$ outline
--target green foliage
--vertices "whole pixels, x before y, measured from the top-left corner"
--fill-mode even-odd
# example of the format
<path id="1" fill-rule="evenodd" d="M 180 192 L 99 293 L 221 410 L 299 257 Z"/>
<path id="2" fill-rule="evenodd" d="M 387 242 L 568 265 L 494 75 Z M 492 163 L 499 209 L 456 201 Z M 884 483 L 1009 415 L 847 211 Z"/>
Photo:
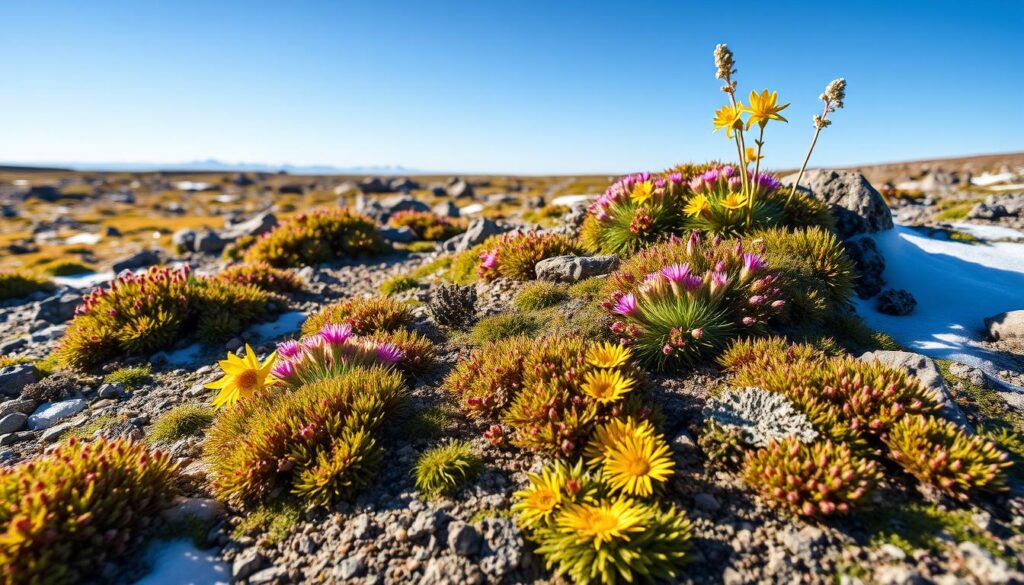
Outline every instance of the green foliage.
<path id="1" fill-rule="evenodd" d="M 175 407 L 163 413 L 154 421 L 147 438 L 152 443 L 162 442 L 170 443 L 186 437 L 195 435 L 212 424 L 215 416 L 214 409 L 203 405 L 191 404 L 184 404 Z"/>
<path id="2" fill-rule="evenodd" d="M 470 330 L 468 336 L 469 341 L 475 345 L 483 345 L 487 343 L 521 335 L 531 336 L 539 330 L 541 325 L 536 318 L 529 314 L 515 313 L 501 313 L 480 319 Z"/>
<path id="3" fill-rule="evenodd" d="M 871 543 L 877 546 L 888 543 L 898 547 L 909 555 L 921 549 L 937 553 L 943 552 L 951 543 L 973 542 L 996 557 L 1012 562 L 1019 560 L 1021 552 L 1020 547 L 1016 547 L 1016 554 L 1007 555 L 1002 545 L 1008 541 L 995 538 L 977 525 L 972 517 L 974 512 L 969 509 L 944 509 L 934 504 L 914 502 L 882 502 L 881 507 L 870 514 L 863 514 L 861 519 L 870 535 Z"/>
<path id="4" fill-rule="evenodd" d="M 710 419 L 706 419 L 703 430 L 698 439 L 698 444 L 705 455 L 710 461 L 731 469 L 737 468 L 742 464 L 746 446 L 742 431 L 738 428 L 723 426 Z"/>
<path id="5" fill-rule="evenodd" d="M 402 245 L 400 249 L 404 249 L 406 251 L 412 253 L 430 253 L 437 250 L 437 243 L 430 241 L 414 241 Z M 396 248 L 399 248 L 396 243 Z"/>
<path id="6" fill-rule="evenodd" d="M 429 211 L 410 211 L 399 211 L 388 218 L 388 224 L 395 227 L 409 227 L 417 236 L 420 240 L 435 241 L 444 241 L 466 230 L 467 223 L 464 219 L 444 217 Z"/>
<path id="7" fill-rule="evenodd" d="M 580 239 L 585 247 L 591 251 L 609 254 L 630 254 L 682 230 L 684 219 L 683 207 L 687 188 L 682 173 L 673 173 L 665 177 L 653 177 L 646 172 L 622 177 L 610 186 L 591 207 L 582 227 Z"/>
<path id="8" fill-rule="evenodd" d="M 568 299 L 569 295 L 565 288 L 556 284 L 544 281 L 537 281 L 530 283 L 523 287 L 514 299 L 514 304 L 520 311 L 527 311 L 547 308 L 562 303 Z"/>
<path id="9" fill-rule="evenodd" d="M 453 260 L 452 256 L 448 255 L 440 256 L 429 262 L 413 270 L 410 274 L 413 278 L 422 279 L 432 276 L 441 271 L 449 269 Z"/>
<path id="10" fill-rule="evenodd" d="M 0 566 L 4 567 L 2 582 L 11 585 L 23 583 L 72 584 L 99 578 L 99 572 L 107 562 L 120 560 L 139 545 L 156 515 L 171 502 L 172 494 L 170 488 L 176 467 L 165 452 L 149 452 L 141 443 L 97 439 L 89 443 L 73 440 L 44 455 L 12 467 L 0 468 L 0 525 L 5 527 L 4 539 L 0 539 Z"/>
<path id="11" fill-rule="evenodd" d="M 373 436 L 402 399 L 406 389 L 401 374 L 390 370 L 354 368 L 345 375 L 301 386 L 293 392 L 277 392 L 257 400 L 245 400 L 219 415 L 208 431 L 203 456 L 211 466 L 214 494 L 239 505 L 259 503 L 278 490 L 288 491 L 309 503 L 325 504 L 354 495 L 373 480 L 382 452 Z"/>
<path id="12" fill-rule="evenodd" d="M 885 350 L 901 351 L 906 349 L 889 335 L 869 328 L 860 316 L 854 313 L 835 312 L 825 316 L 823 324 L 823 331 L 828 334 L 834 336 L 837 341 L 850 350 L 856 352 L 871 351 L 880 349 Z"/>
<path id="13" fill-rule="evenodd" d="M 402 427 L 406 437 L 411 440 L 427 440 L 439 438 L 444 435 L 447 430 L 454 425 L 459 411 L 449 404 L 445 403 L 440 405 L 429 407 L 416 411 L 410 419 Z"/>
<path id="14" fill-rule="evenodd" d="M 772 441 L 768 446 L 749 453 L 745 457 L 742 475 L 747 484 L 775 504 L 804 516 L 826 516 L 836 513 L 844 514 L 860 503 L 881 478 L 875 462 L 855 455 L 848 446 L 823 440 L 806 446 L 793 437 L 780 442 Z"/>
<path id="15" fill-rule="evenodd" d="M 264 291 L 274 293 L 289 293 L 300 292 L 305 289 L 305 284 L 297 275 L 290 271 L 276 268 L 265 262 L 254 262 L 240 264 L 229 267 L 216 276 L 218 280 L 239 285 L 253 285 Z"/>
<path id="16" fill-rule="evenodd" d="M 0 301 L 27 296 L 38 291 L 52 290 L 53 284 L 47 279 L 28 272 L 12 270 L 0 270 Z"/>
<path id="17" fill-rule="evenodd" d="M 87 369 L 115 356 L 131 355 L 169 349 L 186 333 L 196 330 L 201 341 L 208 343 L 223 341 L 264 316 L 268 298 L 266 293 L 255 287 L 232 284 L 214 279 L 202 279 L 191 276 L 187 268 L 173 269 L 161 267 L 152 267 L 143 274 L 118 276 L 107 289 L 97 288 L 88 294 L 64 334 L 55 353 L 60 367 Z"/>
<path id="18" fill-rule="evenodd" d="M 383 331 L 393 331 L 410 326 L 413 320 L 412 312 L 407 304 L 387 297 L 372 297 L 347 299 L 327 306 L 307 318 L 301 328 L 302 336 L 316 335 L 326 324 L 349 325 L 354 333 L 362 335 Z"/>
<path id="19" fill-rule="evenodd" d="M 116 416 L 108 414 L 104 414 L 91 420 L 87 423 L 77 428 L 71 429 L 67 432 L 61 435 L 61 440 L 68 441 L 73 437 L 78 440 L 88 440 L 93 438 L 98 433 L 108 429 L 121 420 Z"/>
<path id="20" fill-rule="evenodd" d="M 429 449 L 421 454 L 414 465 L 415 484 L 418 491 L 427 497 L 453 494 L 472 479 L 480 469 L 481 460 L 475 453 L 471 444 L 466 441 L 452 441 L 445 444 Z"/>
<path id="21" fill-rule="evenodd" d="M 266 540 L 267 544 L 272 546 L 284 540 L 291 530 L 301 520 L 303 508 L 300 503 L 292 497 L 275 500 L 267 504 L 261 504 L 248 511 L 232 532 L 232 536 L 237 539 L 252 533 L 258 533 L 261 538 Z"/>
<path id="22" fill-rule="evenodd" d="M 454 284 L 465 285 L 474 283 L 478 277 L 477 271 L 480 263 L 481 256 L 486 250 L 485 246 L 492 245 L 496 242 L 496 238 L 492 237 L 485 242 L 457 254 L 452 258 L 445 277 Z"/>
<path id="23" fill-rule="evenodd" d="M 152 367 L 148 364 L 136 366 L 126 367 L 120 368 L 106 375 L 102 382 L 106 384 L 120 384 L 129 390 L 133 390 L 150 381 L 152 373 Z"/>
<path id="24" fill-rule="evenodd" d="M 313 265 L 349 257 L 378 254 L 385 247 L 372 220 L 342 207 L 320 209 L 295 216 L 253 242 L 244 253 L 244 259 L 248 262 L 265 262 L 277 268 L 299 267 L 306 265 Z"/>
<path id="25" fill-rule="evenodd" d="M 379 343 L 387 343 L 393 345 L 401 351 L 402 355 L 401 359 L 398 363 L 398 367 L 403 371 L 412 375 L 422 375 L 433 369 L 437 362 L 437 353 L 435 345 L 428 339 L 419 333 L 404 329 L 400 329 L 392 332 L 382 331 L 365 336 L 370 340 Z"/>
<path id="26" fill-rule="evenodd" d="M 885 440 L 891 458 L 920 481 L 956 499 L 965 500 L 975 491 L 1001 491 L 1006 489 L 1005 469 L 1011 466 L 1007 454 L 999 450 L 994 443 L 978 435 L 969 436 L 953 422 L 919 415 L 905 417 L 893 424 Z"/>
<path id="27" fill-rule="evenodd" d="M 780 316 L 785 321 L 803 326 L 819 322 L 826 316 L 840 311 L 848 307 L 853 289 L 854 267 L 839 241 L 831 231 L 815 227 L 793 231 L 777 228 L 751 233 L 750 240 L 763 244 L 763 256 L 771 267 L 779 271 L 783 298 L 787 300 L 785 309 Z"/>
<path id="28" fill-rule="evenodd" d="M 91 272 L 93 271 L 93 267 L 81 262 L 72 260 L 55 260 L 44 265 L 42 268 L 47 274 L 57 277 L 62 276 L 68 276 Z"/>
<path id="29" fill-rule="evenodd" d="M 544 225 L 552 225 L 557 223 L 558 218 L 570 211 L 569 206 L 559 205 L 552 205 L 550 204 L 538 209 L 533 209 L 526 211 L 523 215 L 523 221 Z"/>
<path id="30" fill-rule="evenodd" d="M 483 243 L 483 252 L 478 256 L 477 277 L 486 282 L 499 278 L 523 281 L 535 280 L 535 265 L 545 259 L 558 256 L 583 254 L 584 250 L 566 235 L 551 233 L 540 233 L 531 231 L 511 233 L 493 237 Z"/>
<path id="31" fill-rule="evenodd" d="M 36 361 L 35 364 L 37 374 L 37 378 L 42 379 L 49 377 L 58 371 L 59 367 L 58 356 L 52 352 L 51 354 L 42 359 Z"/>
<path id="32" fill-rule="evenodd" d="M 592 300 L 600 296 L 603 285 L 605 279 L 598 277 L 592 277 L 580 281 L 573 284 L 568 287 L 567 292 L 571 298 L 586 300 Z"/>
<path id="33" fill-rule="evenodd" d="M 382 295 L 387 296 L 393 296 L 409 290 L 415 290 L 419 285 L 419 281 L 414 277 L 406 275 L 397 275 L 384 280 L 381 284 L 379 288 Z"/>
<path id="34" fill-rule="evenodd" d="M 32 364 L 34 362 L 31 358 L 24 356 L 0 356 L 0 368 L 3 368 L 14 365 L 28 364 Z"/>

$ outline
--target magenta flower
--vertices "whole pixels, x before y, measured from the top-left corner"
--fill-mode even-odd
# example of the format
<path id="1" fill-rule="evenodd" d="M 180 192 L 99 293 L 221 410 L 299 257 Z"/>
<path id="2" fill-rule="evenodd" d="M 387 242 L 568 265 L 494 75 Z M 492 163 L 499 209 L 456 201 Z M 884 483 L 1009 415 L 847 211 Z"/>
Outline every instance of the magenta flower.
<path id="1" fill-rule="evenodd" d="M 728 186 L 730 190 L 734 191 L 738 191 L 742 185 L 742 181 L 741 177 L 733 176 L 728 179 Z"/>
<path id="2" fill-rule="evenodd" d="M 687 274 L 681 281 L 682 285 L 689 291 L 693 291 L 699 288 L 703 284 L 703 280 L 695 274 Z"/>
<path id="3" fill-rule="evenodd" d="M 676 283 L 683 282 L 690 272 L 690 267 L 688 263 L 681 264 L 675 264 L 662 268 L 661 273 L 668 281 Z"/>
<path id="4" fill-rule="evenodd" d="M 676 172 L 668 174 L 668 181 L 673 184 L 677 185 L 682 183 L 683 178 L 681 173 Z"/>
<path id="5" fill-rule="evenodd" d="M 378 345 L 376 352 L 378 360 L 390 364 L 394 364 L 400 361 L 403 357 L 403 352 L 396 346 L 390 343 L 382 343 Z"/>
<path id="6" fill-rule="evenodd" d="M 705 184 L 703 177 L 697 176 L 699 177 L 694 177 L 689 180 L 688 185 L 692 191 L 696 193 L 700 193 L 704 190 Z"/>
<path id="7" fill-rule="evenodd" d="M 712 293 L 715 293 L 726 288 L 729 280 L 727 273 L 720 271 L 713 271 L 711 274 L 711 285 Z"/>
<path id="8" fill-rule="evenodd" d="M 283 358 L 289 358 L 294 357 L 300 353 L 300 348 L 298 343 L 293 340 L 288 340 L 277 345 L 277 354 Z"/>
<path id="9" fill-rule="evenodd" d="M 625 316 L 631 316 L 637 311 L 637 304 L 635 296 L 631 293 L 627 293 L 618 299 L 612 311 L 613 313 Z"/>
<path id="10" fill-rule="evenodd" d="M 295 363 L 289 360 L 283 360 L 276 363 L 271 372 L 273 376 L 281 380 L 288 380 L 296 375 L 297 371 Z"/>
<path id="11" fill-rule="evenodd" d="M 743 256 L 743 270 L 746 272 L 758 272 L 766 267 L 766 262 L 761 256 L 749 253 L 745 253 Z"/>
<path id="12" fill-rule="evenodd" d="M 352 336 L 352 328 L 348 325 L 327 324 L 320 330 L 319 335 L 328 345 L 342 345 Z"/>
<path id="13" fill-rule="evenodd" d="M 736 168 L 732 166 L 723 166 L 720 171 L 723 178 L 729 178 L 733 177 L 736 173 Z"/>
<path id="14" fill-rule="evenodd" d="M 701 177 L 703 181 L 710 185 L 718 181 L 720 174 L 719 169 L 711 169 L 702 174 Z"/>
<path id="15" fill-rule="evenodd" d="M 494 268 L 497 264 L 497 255 L 496 251 L 486 251 L 481 254 L 481 267 L 487 269 Z"/>

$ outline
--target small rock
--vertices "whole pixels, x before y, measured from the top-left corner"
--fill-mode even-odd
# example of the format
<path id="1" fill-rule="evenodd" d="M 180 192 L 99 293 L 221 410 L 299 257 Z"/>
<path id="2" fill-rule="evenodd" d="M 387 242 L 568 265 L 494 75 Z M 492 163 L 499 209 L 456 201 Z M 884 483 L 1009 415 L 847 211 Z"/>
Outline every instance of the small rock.
<path id="1" fill-rule="evenodd" d="M 117 398 L 124 395 L 124 388 L 122 383 L 104 383 L 98 388 L 97 395 L 101 398 Z"/>
<path id="2" fill-rule="evenodd" d="M 196 252 L 213 254 L 220 253 L 226 246 L 228 241 L 220 237 L 218 233 L 210 229 L 206 229 L 197 233 L 194 240 L 193 250 Z"/>
<path id="3" fill-rule="evenodd" d="M 342 580 L 351 579 L 355 577 L 362 576 L 367 571 L 367 564 L 361 555 L 356 557 L 350 557 L 343 560 L 336 566 L 335 572 L 336 576 Z"/>
<path id="4" fill-rule="evenodd" d="M 35 367 L 30 364 L 18 364 L 0 368 L 0 395 L 7 396 L 18 396 L 26 385 L 30 384 L 35 382 Z"/>
<path id="5" fill-rule="evenodd" d="M 985 319 L 984 323 L 989 336 L 993 340 L 1000 340 L 1014 338 L 1024 338 L 1024 309 L 1008 311 L 994 315 Z"/>
<path id="6" fill-rule="evenodd" d="M 879 547 L 880 552 L 892 560 L 897 561 L 903 561 L 907 555 L 902 549 L 890 543 L 886 543 Z"/>
<path id="7" fill-rule="evenodd" d="M 978 219 L 995 220 L 1010 215 L 1007 210 L 1003 205 L 993 204 L 983 202 L 975 205 L 968 213 L 967 218 Z"/>
<path id="8" fill-rule="evenodd" d="M 475 554 L 479 551 L 481 543 L 481 536 L 474 527 L 463 522 L 455 521 L 450 524 L 448 528 L 448 536 L 447 540 L 449 549 L 459 555 L 468 557 Z"/>
<path id="9" fill-rule="evenodd" d="M 11 413 L 17 412 L 22 413 L 27 415 L 33 413 L 39 405 L 39 401 L 29 398 L 19 399 L 8 400 L 4 402 L 0 402 L 0 419 Z"/>
<path id="10" fill-rule="evenodd" d="M 237 581 L 245 579 L 257 571 L 262 563 L 262 559 L 258 551 L 254 548 L 243 550 L 235 559 L 232 566 L 232 578 Z"/>
<path id="11" fill-rule="evenodd" d="M 845 242 L 845 247 L 856 268 L 858 277 L 855 282 L 855 290 L 860 298 L 867 299 L 877 294 L 881 291 L 884 284 L 883 274 L 885 269 L 885 260 L 875 241 L 867 237 L 863 237 Z"/>
<path id="12" fill-rule="evenodd" d="M 713 495 L 708 493 L 698 493 L 694 498 L 694 503 L 697 508 L 709 512 L 714 512 L 720 509 L 721 505 Z"/>
<path id="13" fill-rule="evenodd" d="M 44 430 L 49 428 L 55 424 L 60 420 L 76 414 L 80 412 L 86 408 L 87 404 L 86 400 L 82 399 L 72 399 L 51 404 L 46 402 L 38 408 L 28 419 L 28 425 L 30 430 Z"/>
<path id="14" fill-rule="evenodd" d="M 957 550 L 964 559 L 964 563 L 968 571 L 981 583 L 991 584 L 1020 583 L 1024 576 L 1017 572 L 1012 570 L 1004 560 L 995 558 L 975 542 L 968 541 L 957 544 Z"/>
<path id="15" fill-rule="evenodd" d="M 249 585 L 277 583 L 283 580 L 286 576 L 288 572 L 287 566 L 277 565 L 259 571 L 249 576 L 248 581 Z"/>
<path id="16" fill-rule="evenodd" d="M 613 255 L 606 256 L 561 256 L 549 258 L 542 260 L 535 265 L 535 271 L 538 279 L 559 282 L 574 283 L 595 276 L 609 273 L 618 266 L 618 257 Z"/>
<path id="17" fill-rule="evenodd" d="M 462 252 L 481 243 L 491 236 L 504 232 L 505 230 L 492 220 L 485 218 L 479 218 L 472 221 L 464 234 L 456 237 L 460 238 L 455 246 L 455 252 Z"/>
<path id="18" fill-rule="evenodd" d="M 191 519 L 205 525 L 211 524 L 225 513 L 225 506 L 219 501 L 214 499 L 200 498 L 181 498 L 174 505 L 163 512 L 162 516 L 167 522 L 174 523 L 184 522 Z"/>
<path id="19" fill-rule="evenodd" d="M 226 225 L 224 230 L 219 234 L 221 238 L 228 241 L 232 241 L 244 236 L 257 236 L 270 231 L 279 224 L 275 215 L 270 212 L 263 212 L 243 221 Z"/>
<path id="20" fill-rule="evenodd" d="M 0 434 L 4 434 L 16 432 L 22 430 L 26 425 L 28 418 L 26 414 L 19 412 L 13 412 L 0 419 Z"/>
<path id="21" fill-rule="evenodd" d="M 451 178 L 446 188 L 446 194 L 451 197 L 456 198 L 473 198 L 475 195 L 473 188 L 464 180 L 460 178 Z"/>
<path id="22" fill-rule="evenodd" d="M 379 232 L 382 238 L 389 241 L 399 243 L 408 243 L 416 240 L 416 234 L 412 229 L 406 226 L 402 226 L 398 227 L 384 227 L 379 229 Z"/>
<path id="23" fill-rule="evenodd" d="M 7 446 L 24 441 L 32 439 L 36 434 L 31 431 L 22 431 L 1 435 L 0 436 L 0 446 Z"/>
<path id="24" fill-rule="evenodd" d="M 139 251 L 112 264 L 112 269 L 114 273 L 119 273 L 125 270 L 134 270 L 161 263 L 160 254 L 156 251 L 147 249 Z"/>
<path id="25" fill-rule="evenodd" d="M 911 314 L 917 305 L 917 301 L 910 292 L 903 289 L 887 289 L 880 294 L 876 301 L 877 309 L 882 313 L 897 316 L 905 316 Z"/>
<path id="26" fill-rule="evenodd" d="M 176 251 L 183 252 L 188 252 L 194 250 L 194 247 L 197 233 L 195 230 L 186 228 L 174 232 L 171 237 L 171 242 Z"/>
<path id="27" fill-rule="evenodd" d="M 60 438 L 69 430 L 74 426 L 72 422 L 64 422 L 66 423 L 57 424 L 44 430 L 40 436 L 40 440 L 45 443 L 53 442 Z"/>

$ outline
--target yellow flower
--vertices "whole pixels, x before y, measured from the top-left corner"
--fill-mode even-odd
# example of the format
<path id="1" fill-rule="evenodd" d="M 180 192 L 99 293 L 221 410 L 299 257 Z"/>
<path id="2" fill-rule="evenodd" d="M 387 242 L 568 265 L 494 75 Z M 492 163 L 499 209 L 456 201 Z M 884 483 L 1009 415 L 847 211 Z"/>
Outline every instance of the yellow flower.
<path id="1" fill-rule="evenodd" d="M 770 120 L 776 120 L 787 122 L 789 121 L 777 113 L 788 107 L 789 103 L 779 106 L 776 105 L 777 99 L 777 92 L 770 92 L 766 89 L 759 94 L 755 91 L 751 91 L 749 95 L 751 106 L 742 108 L 751 114 L 747 124 L 747 130 L 756 122 L 763 128 Z"/>
<path id="2" fill-rule="evenodd" d="M 764 158 L 764 156 L 758 154 L 756 148 L 752 147 L 746 147 L 746 162 L 749 164 L 760 160 Z"/>
<path id="3" fill-rule="evenodd" d="M 556 522 L 560 529 L 574 532 L 578 535 L 593 542 L 595 549 L 600 549 L 602 544 L 618 540 L 628 541 L 631 533 L 644 530 L 647 518 L 646 510 L 629 499 L 621 498 L 615 501 L 592 504 L 568 504 L 559 515 Z"/>
<path id="4" fill-rule="evenodd" d="M 565 482 L 564 469 L 560 464 L 550 468 L 543 469 L 541 473 L 528 475 L 529 485 L 526 489 L 515 492 L 514 497 L 517 501 L 512 507 L 518 518 L 521 525 L 525 527 L 530 527 L 545 521 L 561 505 L 563 498 L 563 487 Z"/>
<path id="5" fill-rule="evenodd" d="M 615 370 L 600 370 L 596 372 L 587 372 L 582 389 L 586 394 L 601 403 L 614 402 L 633 389 L 634 381 Z"/>
<path id="6" fill-rule="evenodd" d="M 684 208 L 684 212 L 691 217 L 696 217 L 702 214 L 709 206 L 709 199 L 703 194 L 697 194 L 690 198 Z"/>
<path id="7" fill-rule="evenodd" d="M 640 205 L 645 203 L 650 200 L 654 193 L 654 184 L 650 181 L 643 181 L 635 185 L 631 193 L 631 198 L 634 203 Z"/>
<path id="8" fill-rule="evenodd" d="M 601 344 L 592 346 L 588 351 L 586 357 L 587 363 L 593 366 L 601 368 L 616 368 L 625 364 L 631 358 L 631 351 L 627 348 L 619 344 L 606 342 Z"/>
<path id="9" fill-rule="evenodd" d="M 596 427 L 584 450 L 583 456 L 588 464 L 593 465 L 600 464 L 617 443 L 628 436 L 654 436 L 654 427 L 648 420 L 637 421 L 631 417 L 626 419 L 613 418 L 604 424 Z"/>
<path id="10" fill-rule="evenodd" d="M 744 109 L 742 102 L 738 102 L 736 106 L 726 105 L 716 111 L 713 123 L 715 127 L 715 132 L 724 128 L 726 129 L 726 134 L 728 138 L 732 138 L 733 134 L 733 130 L 742 129 L 743 125 L 742 118 L 742 113 Z"/>
<path id="11" fill-rule="evenodd" d="M 221 390 L 212 402 L 215 407 L 231 406 L 241 398 L 247 398 L 266 387 L 266 380 L 276 359 L 277 352 L 272 353 L 261 365 L 252 348 L 246 343 L 244 359 L 229 353 L 226 359 L 218 362 L 225 375 L 221 379 L 204 386 L 210 389 Z"/>
<path id="12" fill-rule="evenodd" d="M 732 210 L 743 208 L 746 204 L 747 200 L 747 196 L 742 194 L 734 193 L 729 193 L 721 202 L 722 206 Z"/>
<path id="13" fill-rule="evenodd" d="M 659 436 L 634 434 L 626 436 L 615 444 L 608 452 L 603 465 L 610 486 L 615 490 L 643 497 L 653 494 L 653 482 L 663 482 L 672 474 L 673 463 L 669 453 L 669 445 Z"/>

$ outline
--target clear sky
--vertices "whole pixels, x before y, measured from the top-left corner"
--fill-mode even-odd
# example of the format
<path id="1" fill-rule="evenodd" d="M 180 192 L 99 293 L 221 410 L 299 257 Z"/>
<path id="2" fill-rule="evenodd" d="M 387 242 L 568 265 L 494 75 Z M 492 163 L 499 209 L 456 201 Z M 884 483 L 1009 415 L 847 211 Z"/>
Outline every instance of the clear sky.
<path id="1" fill-rule="evenodd" d="M 714 44 L 726 41 L 736 52 L 741 92 L 771 87 L 787 102 L 790 125 L 769 127 L 765 164 L 773 168 L 798 166 L 809 141 L 820 91 L 834 77 L 845 76 L 849 84 L 847 106 L 823 134 L 811 165 L 838 165 L 1024 150 L 1024 1 L 951 0 L 810 2 L 626 1 L 521 1 L 367 0 L 358 2 L 90 1 L 2 0 L 0 12 L 0 161 L 180 162 L 206 158 L 279 164 L 396 165 L 436 171 L 532 173 L 610 173 L 663 168 L 675 162 L 735 155 L 725 137 L 711 132 L 712 111 L 725 100 L 714 77 Z"/>

